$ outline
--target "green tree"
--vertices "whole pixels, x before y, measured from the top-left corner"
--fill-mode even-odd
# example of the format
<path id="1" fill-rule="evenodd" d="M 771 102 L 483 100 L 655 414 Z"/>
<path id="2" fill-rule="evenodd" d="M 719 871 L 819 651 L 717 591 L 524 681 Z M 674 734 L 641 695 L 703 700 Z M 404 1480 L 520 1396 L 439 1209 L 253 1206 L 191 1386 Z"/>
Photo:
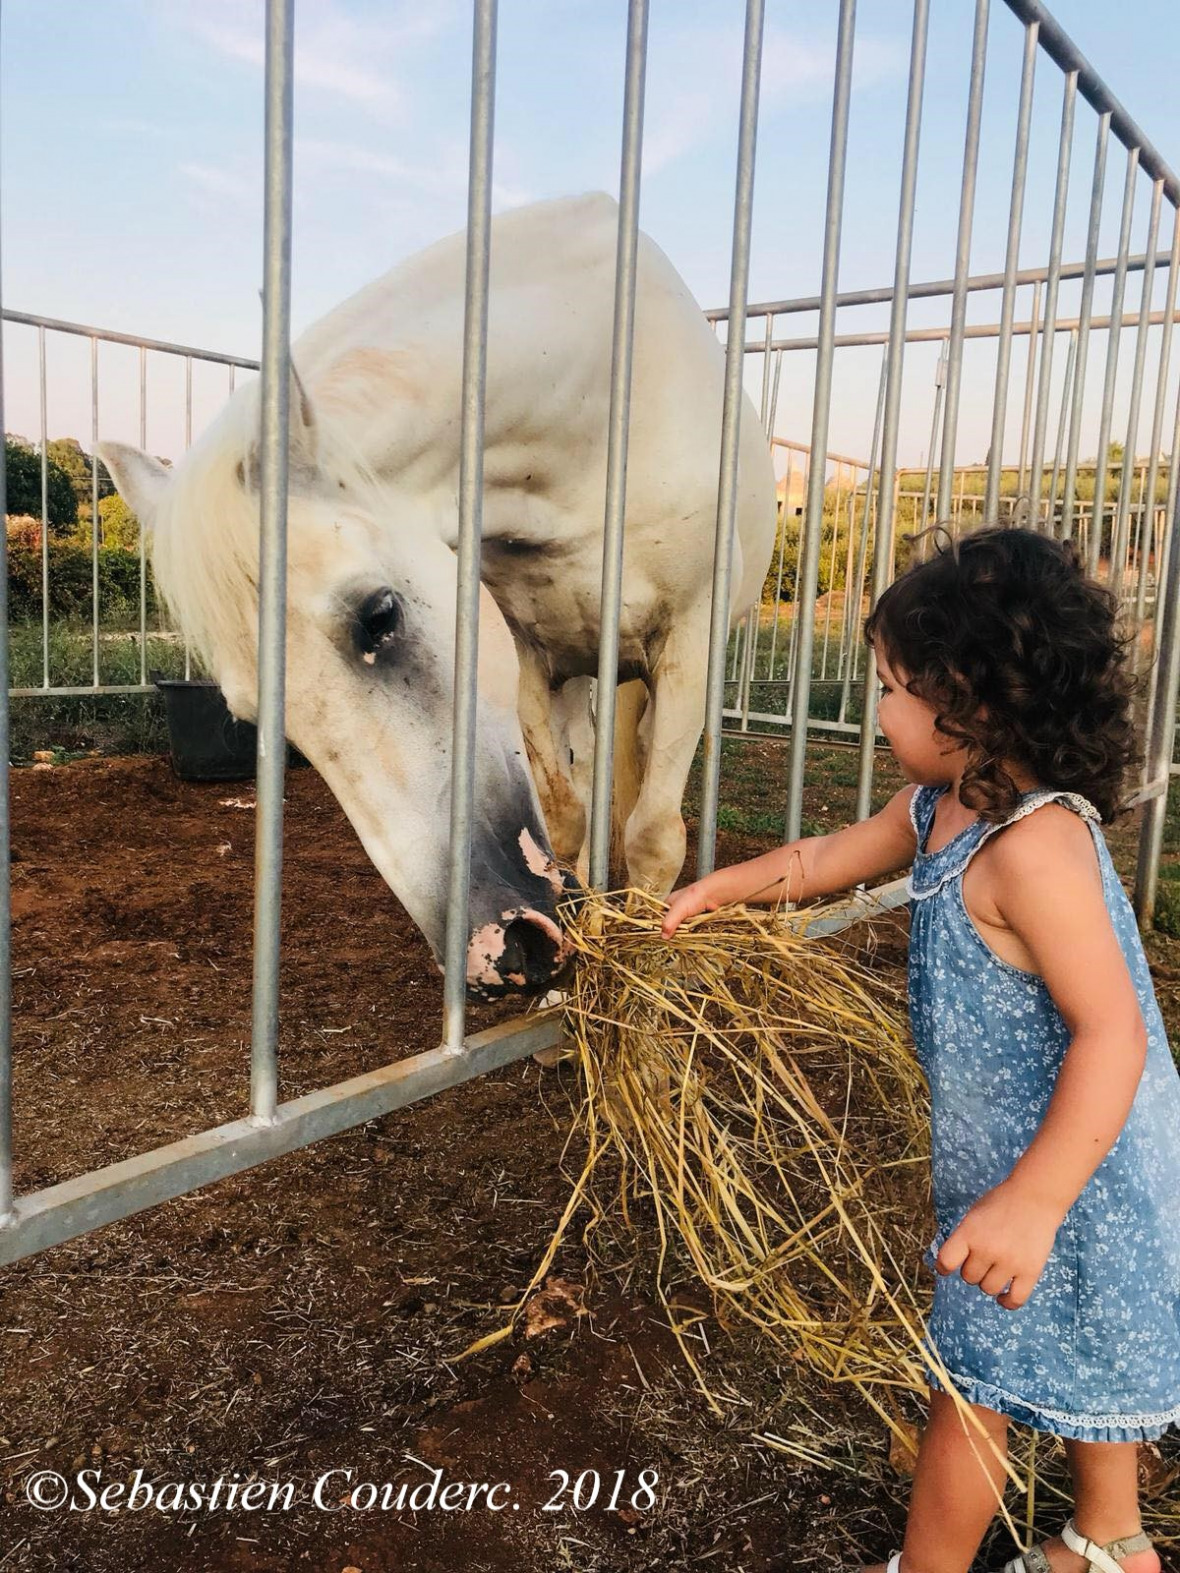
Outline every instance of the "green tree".
<path id="1" fill-rule="evenodd" d="M 75 437 L 65 437 L 52 440 L 47 444 L 47 454 L 68 476 L 78 501 L 88 503 L 92 496 L 92 459 Z M 100 500 L 114 494 L 115 488 L 109 473 L 103 463 L 98 461 L 98 495 Z"/>
<path id="2" fill-rule="evenodd" d="M 5 437 L 6 493 L 6 511 L 10 514 L 26 514 L 40 518 L 42 501 L 42 467 L 40 454 L 19 438 Z M 46 468 L 46 502 L 50 535 L 66 536 L 77 521 L 77 500 L 69 476 L 49 457 Z"/>
<path id="3" fill-rule="evenodd" d="M 117 492 L 99 501 L 100 537 L 102 546 L 122 548 L 131 551 L 139 551 L 139 521 L 123 498 Z"/>

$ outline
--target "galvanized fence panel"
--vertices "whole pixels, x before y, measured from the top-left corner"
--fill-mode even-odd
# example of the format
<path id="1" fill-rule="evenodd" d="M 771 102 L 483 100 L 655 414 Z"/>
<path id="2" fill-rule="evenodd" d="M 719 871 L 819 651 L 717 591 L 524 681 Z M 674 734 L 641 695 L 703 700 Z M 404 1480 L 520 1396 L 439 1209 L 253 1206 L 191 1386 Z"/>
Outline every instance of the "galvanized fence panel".
<path id="1" fill-rule="evenodd" d="M 1155 687 L 1150 699 L 1136 906 L 1145 923 L 1154 903 L 1180 683 L 1180 553 L 1175 544 L 1180 401 L 1178 393 L 1164 516 L 1156 507 L 1160 443 L 1167 406 L 1180 229 L 1178 180 L 1040 3 L 1005 0 L 1024 29 L 1004 272 L 972 275 L 970 260 L 990 13 L 989 0 L 976 0 L 953 278 L 914 284 L 909 280 L 930 0 L 915 0 L 893 281 L 874 290 L 838 290 L 855 29 L 855 0 L 839 4 L 820 294 L 752 305 L 747 301 L 764 0 L 746 0 L 729 305 L 706 315 L 727 326 L 697 871 L 713 867 L 724 720 L 789 728 L 785 836 L 798 837 L 809 735 L 844 735 L 858 747 L 857 817 L 870 813 L 876 743 L 876 687 L 858 632 L 864 600 L 876 601 L 894 572 L 900 509 L 965 527 L 1000 511 L 1004 474 L 1017 469 L 1018 503 L 1034 526 L 1064 537 L 1084 531 L 1087 556 L 1100 561 L 1121 328 L 1136 327 L 1126 447 L 1114 510 L 1110 574 L 1115 585 L 1135 574 L 1131 604 L 1142 615 L 1154 560 Z M 461 449 L 451 832 L 443 1019 L 439 1047 L 288 1102 L 280 1102 L 277 1053 L 283 783 L 287 445 L 293 388 L 289 354 L 293 0 L 268 0 L 266 11 L 264 312 L 258 801 L 250 1112 L 241 1119 L 23 1197 L 13 1198 L 7 791 L 0 794 L 0 1262 L 7 1262 L 367 1120 L 558 1042 L 560 1018 L 553 1009 L 467 1036 L 464 989 L 474 755 L 496 22 L 496 0 L 474 0 Z M 607 880 L 614 701 L 622 575 L 648 0 L 629 0 L 604 520 L 598 708 L 591 818 L 591 883 Z M 730 593 L 744 362 L 760 355 L 762 426 L 787 460 L 775 603 L 766 655 L 758 605 L 730 642 Z M 31 693 L 111 692 L 99 683 L 98 460 L 92 461 L 93 685 L 54 689 L 50 674 L 45 334 L 78 333 L 90 343 L 92 438 L 99 437 L 99 343 L 121 343 L 138 349 L 140 444 L 147 444 L 150 353 L 184 357 L 186 448 L 192 437 L 192 363 L 211 361 L 251 370 L 250 360 L 9 312 L 2 321 L 37 332 L 42 464 L 42 684 Z M 1019 268 L 1036 68 L 1043 54 L 1062 72 L 1063 95 L 1048 265 Z M 840 349 L 876 344 L 883 357 L 866 459 L 828 451 L 834 366 Z M 998 340 L 989 454 L 981 493 L 956 457 L 966 346 L 991 338 Z M 928 461 L 909 487 L 897 462 L 907 344 L 938 344 Z M 1078 97 L 1097 113 L 1085 260 L 1061 260 Z M 1092 505 L 1078 500 L 1090 337 L 1107 333 Z M 781 383 L 798 351 L 815 354 L 808 442 L 777 437 Z M 1119 245 L 1113 260 L 1097 257 L 1110 134 L 1127 150 Z M 830 581 L 842 563 L 846 598 L 838 619 L 828 596 L 822 649 L 816 650 L 817 605 L 829 475 L 834 465 Z M 797 469 L 806 481 L 789 635 L 781 630 L 787 516 Z M 1013 340 L 1027 339 L 1018 464 L 1004 463 Z M 1150 328 L 1163 325 L 1153 399 L 1151 460 L 1135 466 Z M 823 931 L 907 899 L 904 879 L 851 900 Z M 0 740 L 7 772 L 8 636 L 6 582 L 0 589 Z M 890 307 L 887 332 L 837 333 L 841 312 L 868 304 Z M 1138 177 L 1152 182 L 1152 205 L 1144 254 L 1129 249 Z M 933 328 L 908 325 L 911 303 L 940 297 L 949 303 L 949 321 Z M 146 565 L 140 532 L 140 682 L 117 691 L 146 691 Z M 968 323 L 968 298 L 982 290 L 1000 291 L 999 321 Z M 1069 335 L 1055 436 L 1050 435 L 1056 339 Z M 830 669 L 838 715 L 816 718 L 812 698 Z M 779 321 L 818 311 L 814 335 L 779 337 Z M 1173 209 L 1171 254 L 1155 253 L 1166 201 Z M 1126 279 L 1142 272 L 1138 312 L 1123 316 Z M 1094 314 L 1095 282 L 1112 279 L 1109 314 Z M 1154 310 L 1155 270 L 1168 263 L 1165 310 Z M 1062 312 L 1061 287 L 1080 284 L 1077 317 Z M 1029 320 L 1018 321 L 1018 293 L 1032 291 Z M 726 704 L 727 666 L 737 705 Z M 861 716 L 849 715 L 859 685 Z"/>

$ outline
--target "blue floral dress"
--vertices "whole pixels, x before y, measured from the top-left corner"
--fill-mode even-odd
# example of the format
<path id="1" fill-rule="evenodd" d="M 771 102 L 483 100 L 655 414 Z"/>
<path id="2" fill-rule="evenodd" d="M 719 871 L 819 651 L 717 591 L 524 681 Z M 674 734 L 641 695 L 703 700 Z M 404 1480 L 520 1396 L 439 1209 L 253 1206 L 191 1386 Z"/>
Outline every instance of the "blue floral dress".
<path id="1" fill-rule="evenodd" d="M 1007 824 L 1055 799 L 1087 819 L 1101 868 L 1107 908 L 1137 990 L 1149 1038 L 1145 1068 L 1124 1129 L 1063 1220 L 1042 1276 L 1024 1305 L 1009 1311 L 957 1273 L 938 1276 L 926 1336 L 964 1398 L 1039 1430 L 1088 1441 L 1154 1440 L 1180 1421 L 1180 1077 L 1171 1054 L 1131 904 L 1116 874 L 1094 805 L 1077 794 L 1039 789 L 1025 794 Z M 1044 1119 L 1071 1034 L 1043 979 L 1003 960 L 987 945 L 967 913 L 962 894 L 962 875 L 977 849 L 1002 826 L 977 820 L 933 854 L 924 850 L 942 787 L 919 786 L 910 802 L 918 849 L 910 879 L 909 1005 L 915 1044 L 931 1095 L 933 1185 L 937 1232 L 923 1259 L 932 1270 L 941 1245 L 977 1199 L 1006 1178 Z M 933 1386 L 942 1384 L 926 1360 Z"/>

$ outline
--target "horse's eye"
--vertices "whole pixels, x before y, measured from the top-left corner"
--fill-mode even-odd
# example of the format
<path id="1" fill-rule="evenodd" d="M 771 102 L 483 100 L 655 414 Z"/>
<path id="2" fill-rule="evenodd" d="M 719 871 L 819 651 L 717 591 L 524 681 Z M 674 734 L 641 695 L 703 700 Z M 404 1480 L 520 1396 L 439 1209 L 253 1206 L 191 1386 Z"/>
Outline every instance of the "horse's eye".
<path id="1" fill-rule="evenodd" d="M 365 659 L 371 663 L 375 661 L 379 653 L 390 645 L 396 637 L 401 621 L 401 605 L 390 589 L 386 588 L 372 594 L 363 601 L 357 611 L 357 642 Z"/>

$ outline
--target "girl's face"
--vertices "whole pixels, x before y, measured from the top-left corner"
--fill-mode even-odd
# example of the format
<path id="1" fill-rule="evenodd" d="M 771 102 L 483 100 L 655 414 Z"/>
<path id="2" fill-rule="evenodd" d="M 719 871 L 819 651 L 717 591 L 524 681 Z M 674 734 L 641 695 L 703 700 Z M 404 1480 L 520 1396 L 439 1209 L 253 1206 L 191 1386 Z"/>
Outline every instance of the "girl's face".
<path id="1" fill-rule="evenodd" d="M 907 779 L 915 784 L 940 785 L 955 781 L 959 769 L 966 759 L 966 750 L 935 729 L 936 711 L 932 705 L 907 691 L 904 685 L 906 674 L 892 669 L 883 651 L 877 649 L 874 653 L 878 678 L 882 686 L 878 709 L 879 723 L 893 754 Z"/>

